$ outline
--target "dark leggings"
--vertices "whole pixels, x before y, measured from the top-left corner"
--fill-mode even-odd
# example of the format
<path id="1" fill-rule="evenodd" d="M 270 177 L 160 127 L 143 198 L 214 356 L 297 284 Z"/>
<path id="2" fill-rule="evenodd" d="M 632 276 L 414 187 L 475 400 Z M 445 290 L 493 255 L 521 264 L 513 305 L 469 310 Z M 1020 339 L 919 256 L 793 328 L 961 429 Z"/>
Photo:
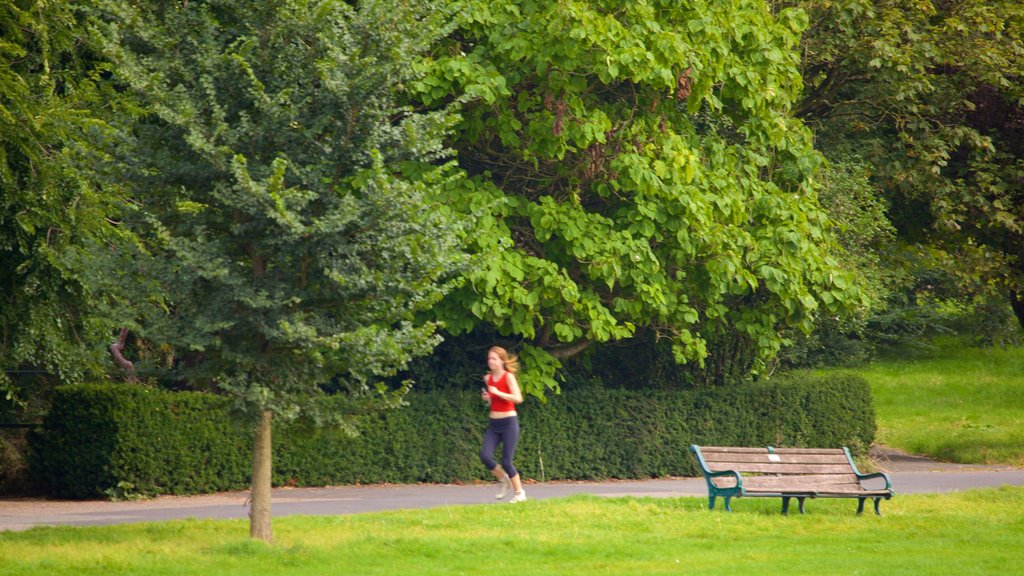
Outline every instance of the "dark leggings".
<path id="1" fill-rule="evenodd" d="M 502 452 L 502 467 L 510 478 L 515 477 L 518 473 L 513 464 L 513 458 L 518 444 L 520 428 L 517 416 L 507 417 L 508 418 L 491 419 L 485 434 L 480 456 L 482 462 L 489 470 L 493 470 L 497 465 L 493 456 L 499 442 L 503 445 Z"/>

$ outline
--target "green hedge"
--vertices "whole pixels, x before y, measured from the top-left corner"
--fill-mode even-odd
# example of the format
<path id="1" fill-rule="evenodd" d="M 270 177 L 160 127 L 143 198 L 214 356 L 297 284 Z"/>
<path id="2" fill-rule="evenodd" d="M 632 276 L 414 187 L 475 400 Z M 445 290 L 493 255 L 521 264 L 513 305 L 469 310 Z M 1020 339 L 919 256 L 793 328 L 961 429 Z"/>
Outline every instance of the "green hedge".
<path id="1" fill-rule="evenodd" d="M 244 487 L 251 468 L 251 441 L 230 416 L 228 399 L 205 394 L 169 392 L 130 385 L 94 384 L 61 387 L 57 390 L 42 431 L 31 436 L 33 476 L 43 481 L 53 495 L 74 498 L 139 494 L 193 494 Z"/>
<path id="2" fill-rule="evenodd" d="M 697 467 L 687 449 L 690 444 L 849 447 L 856 453 L 867 451 L 876 429 L 868 384 L 856 377 L 823 379 L 804 378 L 721 388 L 683 391 L 639 391 L 608 389 L 598 385 L 574 387 L 544 404 L 531 400 L 520 407 L 522 437 L 516 463 L 524 477 L 538 480 L 624 478 L 697 475 Z M 43 430 L 32 438 L 34 475 L 47 483 L 53 496 L 80 497 L 199 493 L 247 487 L 250 472 L 251 432 L 232 418 L 227 399 L 204 394 L 168 392 L 127 385 L 85 385 L 60 388 Z M 472 481 L 489 477 L 477 458 L 487 415 L 477 392 L 437 391 L 409 394 L 409 406 L 363 418 L 359 437 L 351 438 L 336 430 L 317 430 L 298 424 L 276 426 L 274 434 L 274 484 L 308 486 L 340 484 Z"/>

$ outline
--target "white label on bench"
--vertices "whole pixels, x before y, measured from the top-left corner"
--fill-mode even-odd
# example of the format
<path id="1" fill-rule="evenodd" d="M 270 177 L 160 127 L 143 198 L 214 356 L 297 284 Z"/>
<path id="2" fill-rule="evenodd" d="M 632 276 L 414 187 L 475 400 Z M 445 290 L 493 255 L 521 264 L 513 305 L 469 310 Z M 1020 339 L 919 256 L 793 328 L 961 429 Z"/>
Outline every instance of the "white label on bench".
<path id="1" fill-rule="evenodd" d="M 781 460 L 779 455 L 775 454 L 768 454 L 767 456 L 770 462 L 780 462 Z"/>

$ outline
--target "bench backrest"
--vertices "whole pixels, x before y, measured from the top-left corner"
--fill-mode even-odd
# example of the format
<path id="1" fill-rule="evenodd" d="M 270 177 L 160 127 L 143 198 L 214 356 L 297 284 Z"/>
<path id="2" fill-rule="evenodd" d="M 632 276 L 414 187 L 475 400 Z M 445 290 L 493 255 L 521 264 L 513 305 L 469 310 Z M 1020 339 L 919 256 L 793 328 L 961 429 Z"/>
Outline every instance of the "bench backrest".
<path id="1" fill-rule="evenodd" d="M 762 448 L 695 446 L 695 452 L 700 463 L 710 472 L 733 470 L 743 473 L 754 473 L 778 475 L 800 475 L 851 474 L 853 470 L 847 451 L 843 449 L 775 448 L 769 447 Z"/>

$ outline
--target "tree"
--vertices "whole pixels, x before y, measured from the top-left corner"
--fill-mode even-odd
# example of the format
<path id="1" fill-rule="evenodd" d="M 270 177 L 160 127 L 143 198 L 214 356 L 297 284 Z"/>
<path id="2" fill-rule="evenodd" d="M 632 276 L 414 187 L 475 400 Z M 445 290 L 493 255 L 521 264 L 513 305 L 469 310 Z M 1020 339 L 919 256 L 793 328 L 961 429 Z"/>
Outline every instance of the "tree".
<path id="1" fill-rule="evenodd" d="M 87 167 L 95 160 L 95 150 L 89 145 L 92 135 L 106 131 L 98 103 L 111 101 L 93 79 L 102 64 L 80 41 L 80 22 L 75 12 L 63 3 L 25 1 L 0 4 L 0 138 L 0 295 L 0 395 L 13 400 L 16 390 L 6 370 L 46 371 L 69 383 L 103 371 L 102 347 L 97 345 L 108 338 L 109 325 L 91 310 L 89 293 L 81 281 L 76 254 L 91 241 L 119 242 L 118 232 L 107 225 L 104 218 L 113 212 L 113 199 L 100 191 Z"/>
<path id="2" fill-rule="evenodd" d="M 862 161 L 831 159 L 818 174 L 820 201 L 828 213 L 838 245 L 836 256 L 838 263 L 844 270 L 855 273 L 868 305 L 841 316 L 820 315 L 816 320 L 815 329 L 809 334 L 795 333 L 793 343 L 781 352 L 778 360 L 784 367 L 809 366 L 841 366 L 861 363 L 873 355 L 878 332 L 871 329 L 890 305 L 893 294 L 907 284 L 906 274 L 896 263 L 900 257 L 890 252 L 896 244 L 896 234 L 887 214 L 888 204 L 871 183 L 872 168 Z"/>
<path id="3" fill-rule="evenodd" d="M 960 0 L 946 3 L 921 0 L 894 0 L 882 2 L 772 2 L 776 8 L 799 6 L 808 12 L 811 23 L 801 44 L 804 57 L 802 67 L 806 89 L 797 111 L 816 130 L 819 148 L 832 160 L 864 162 L 871 166 L 871 183 L 890 206 L 889 214 L 906 252 L 944 254 L 941 267 L 959 274 L 958 295 L 995 293 L 1009 299 L 1024 326 L 1024 303 L 1019 296 L 1024 288 L 1024 150 L 1021 132 L 1024 122 L 1024 7 L 1019 2 L 999 0 Z"/>
<path id="4" fill-rule="evenodd" d="M 458 218 L 434 199 L 434 189 L 455 179 L 440 140 L 452 122 L 448 112 L 416 113 L 395 103 L 411 80 L 414 62 L 446 25 L 433 3 L 297 0 L 269 3 L 230 0 L 196 2 L 104 2 L 95 22 L 105 51 L 115 64 L 114 77 L 150 111 L 128 127 L 117 151 L 123 178 L 135 206 L 124 221 L 142 240 L 134 251 L 118 251 L 104 271 L 130 284 L 123 293 L 149 299 L 132 328 L 175 351 L 175 372 L 193 384 L 231 395 L 254 424 L 251 536 L 271 541 L 271 425 L 274 418 L 294 418 L 304 414 L 321 421 L 342 421 L 342 415 L 322 413 L 317 402 L 328 386 L 349 394 L 357 411 L 396 403 L 404 389 L 387 395 L 374 382 L 399 370 L 409 358 L 429 352 L 438 340 L 433 323 L 418 322 L 415 315 L 434 304 L 451 285 L 451 272 L 459 270 Z"/>
<path id="5" fill-rule="evenodd" d="M 748 374 L 781 348 L 784 328 L 809 330 L 816 314 L 861 305 L 861 295 L 831 257 L 828 223 L 816 200 L 814 174 L 820 162 L 807 130 L 790 112 L 800 93 L 797 42 L 807 22 L 801 11 L 785 10 L 773 17 L 760 1 L 717 2 L 517 1 L 499 3 L 469 0 L 453 2 L 461 22 L 416 86 L 427 107 L 464 93 L 458 132 L 452 143 L 469 178 L 448 189 L 451 204 L 476 217 L 471 245 L 479 261 L 466 273 L 466 283 L 436 307 L 438 318 L 455 334 L 491 325 L 506 337 L 519 339 L 530 372 L 523 378 L 525 390 L 537 394 L 558 386 L 553 376 L 561 361 L 595 343 L 628 338 L 643 326 L 672 341 L 675 360 L 701 364 L 709 382 L 724 382 Z"/>

